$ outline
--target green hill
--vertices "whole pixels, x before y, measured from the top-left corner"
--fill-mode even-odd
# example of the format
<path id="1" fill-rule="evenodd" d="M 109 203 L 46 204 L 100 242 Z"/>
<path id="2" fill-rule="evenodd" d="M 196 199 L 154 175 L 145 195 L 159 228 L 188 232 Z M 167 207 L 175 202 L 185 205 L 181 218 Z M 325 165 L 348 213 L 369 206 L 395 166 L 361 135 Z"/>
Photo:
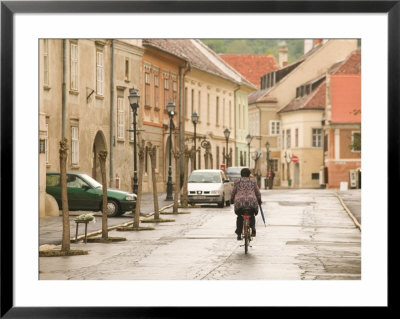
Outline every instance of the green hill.
<path id="1" fill-rule="evenodd" d="M 285 41 L 288 47 L 288 62 L 290 63 L 298 59 L 304 52 L 304 39 L 200 39 L 214 51 L 219 54 L 273 54 L 277 60 L 278 58 L 278 46 L 280 42 Z"/>

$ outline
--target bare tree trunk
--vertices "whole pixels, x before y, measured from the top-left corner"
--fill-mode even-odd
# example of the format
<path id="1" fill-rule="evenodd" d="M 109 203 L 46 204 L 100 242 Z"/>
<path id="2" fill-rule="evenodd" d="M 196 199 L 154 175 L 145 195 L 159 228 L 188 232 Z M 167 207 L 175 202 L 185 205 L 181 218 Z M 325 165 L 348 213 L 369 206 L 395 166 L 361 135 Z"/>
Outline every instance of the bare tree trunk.
<path id="1" fill-rule="evenodd" d="M 107 151 L 101 150 L 103 151 L 99 151 L 98 157 L 99 157 L 100 168 L 102 177 L 103 192 L 102 207 L 102 236 L 103 240 L 108 238 L 107 211 L 107 188 L 106 171 L 105 164 L 107 156 Z"/>
<path id="2" fill-rule="evenodd" d="M 139 139 L 141 140 L 140 141 L 138 145 L 139 150 L 138 151 L 139 162 L 138 183 L 138 190 L 137 195 L 135 212 L 134 219 L 133 228 L 139 228 L 140 218 L 140 211 L 142 192 L 143 169 L 144 165 L 144 153 L 145 148 L 144 144 L 145 144 L 144 140 Z"/>
<path id="3" fill-rule="evenodd" d="M 62 214 L 63 218 L 62 243 L 61 251 L 70 251 L 70 229 L 69 212 L 67 192 L 67 182 L 66 165 L 68 154 L 68 145 L 67 143 L 68 141 L 65 137 L 60 143 L 59 155 L 60 163 L 61 190 Z"/>
<path id="4" fill-rule="evenodd" d="M 187 189 L 188 177 L 188 165 L 189 159 L 192 155 L 192 151 L 187 148 L 187 146 L 186 145 L 184 152 L 184 178 L 182 194 L 181 203 L 183 207 L 187 207 L 188 203 L 188 193 Z"/>
<path id="5" fill-rule="evenodd" d="M 174 196 L 173 213 L 178 213 L 178 200 L 180 189 L 180 185 L 179 181 L 180 175 L 180 167 L 179 162 L 180 164 L 180 158 L 182 154 L 183 153 L 179 151 L 172 154 L 174 154 L 176 170 L 175 171 L 175 181 Z"/>
<path id="6" fill-rule="evenodd" d="M 159 211 L 158 198 L 157 185 L 157 181 L 155 172 L 156 168 L 156 148 L 158 148 L 154 145 L 153 147 L 151 143 L 147 143 L 150 145 L 148 147 L 150 151 L 149 152 L 151 163 L 152 182 L 153 186 L 153 191 L 154 211 L 154 219 L 157 220 L 159 219 Z"/>

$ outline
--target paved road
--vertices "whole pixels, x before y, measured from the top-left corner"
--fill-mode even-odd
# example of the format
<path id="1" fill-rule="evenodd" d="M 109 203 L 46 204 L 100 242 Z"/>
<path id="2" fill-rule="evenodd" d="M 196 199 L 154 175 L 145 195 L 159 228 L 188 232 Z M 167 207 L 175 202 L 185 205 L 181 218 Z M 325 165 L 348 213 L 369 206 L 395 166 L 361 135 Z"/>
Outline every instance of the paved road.
<path id="1" fill-rule="evenodd" d="M 213 206 L 185 209 L 191 213 L 174 216 L 175 222 L 157 224 L 155 231 L 127 232 L 112 231 L 109 236 L 124 236 L 127 241 L 110 244 L 71 244 L 72 248 L 89 250 L 89 255 L 69 257 L 67 264 L 64 258 L 40 258 L 40 279 L 49 280 L 57 279 L 86 280 L 147 280 L 151 279 L 166 280 L 246 280 L 250 279 L 305 280 L 361 280 L 361 233 L 344 209 L 333 191 L 327 190 L 272 190 L 262 192 L 267 223 L 267 228 L 263 224 L 261 218 L 257 217 L 257 235 L 247 256 L 234 235 L 235 217 L 232 206 L 221 209 Z"/>
<path id="2" fill-rule="evenodd" d="M 61 244 L 62 236 L 62 216 L 46 216 L 40 218 L 40 228 L 39 245 L 49 244 L 52 245 L 57 245 Z M 141 209 L 142 220 L 147 214 L 154 212 L 154 208 L 153 193 L 146 193 L 142 194 Z M 108 218 L 108 225 L 109 227 L 126 223 L 133 220 L 133 216 L 132 212 L 127 212 L 123 215 L 118 217 Z M 93 212 L 96 220 L 97 221 L 88 223 L 88 233 L 101 230 L 101 212 Z M 71 238 L 75 238 L 76 232 L 76 225 L 73 219 L 78 215 L 89 212 L 79 211 L 70 211 L 70 230 Z M 173 201 L 165 201 L 166 193 L 159 193 L 158 197 L 159 209 L 167 206 L 173 204 Z M 78 230 L 78 236 L 84 235 L 84 225 L 80 224 Z"/>

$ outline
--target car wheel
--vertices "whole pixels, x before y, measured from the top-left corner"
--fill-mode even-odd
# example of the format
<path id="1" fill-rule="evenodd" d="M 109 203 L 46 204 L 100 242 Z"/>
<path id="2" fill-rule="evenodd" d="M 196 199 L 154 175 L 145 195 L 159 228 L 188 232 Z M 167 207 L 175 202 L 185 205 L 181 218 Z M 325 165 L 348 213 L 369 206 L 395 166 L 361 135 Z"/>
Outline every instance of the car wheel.
<path id="1" fill-rule="evenodd" d="M 108 199 L 107 208 L 107 215 L 108 217 L 112 217 L 119 216 L 120 214 L 120 210 L 119 205 L 117 201 L 112 199 Z"/>
<path id="2" fill-rule="evenodd" d="M 224 206 L 225 201 L 224 196 L 223 196 L 221 201 L 218 205 L 219 208 L 223 208 Z"/>

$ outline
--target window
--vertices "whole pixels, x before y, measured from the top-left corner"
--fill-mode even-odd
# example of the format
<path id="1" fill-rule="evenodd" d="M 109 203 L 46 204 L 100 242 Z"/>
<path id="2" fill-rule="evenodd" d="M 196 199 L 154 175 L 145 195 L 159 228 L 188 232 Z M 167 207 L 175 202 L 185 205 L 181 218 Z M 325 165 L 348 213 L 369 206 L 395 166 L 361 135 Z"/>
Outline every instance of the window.
<path id="1" fill-rule="evenodd" d="M 150 73 L 145 72 L 145 106 L 150 106 Z"/>
<path id="2" fill-rule="evenodd" d="M 285 149 L 285 132 L 286 131 L 282 130 L 282 149 Z"/>
<path id="3" fill-rule="evenodd" d="M 219 98 L 217 95 L 216 100 L 216 126 L 219 126 Z"/>
<path id="4" fill-rule="evenodd" d="M 321 141 L 322 139 L 322 129 L 312 129 L 312 146 L 315 147 L 321 147 L 322 145 Z"/>
<path id="5" fill-rule="evenodd" d="M 298 147 L 298 128 L 296 128 L 295 131 L 295 147 Z"/>
<path id="6" fill-rule="evenodd" d="M 75 163 L 75 165 L 79 164 L 79 128 L 76 126 L 72 126 L 71 129 L 71 159 L 73 166 Z"/>
<path id="7" fill-rule="evenodd" d="M 270 135 L 279 135 L 280 133 L 280 121 L 277 121 L 273 120 L 271 121 L 270 122 Z"/>
<path id="8" fill-rule="evenodd" d="M 49 157 L 48 142 L 48 124 L 46 124 L 46 128 L 45 143 L 45 151 L 46 163 L 47 165 L 49 161 Z"/>
<path id="9" fill-rule="evenodd" d="M 130 76 L 129 71 L 129 58 L 126 58 L 125 61 L 125 81 L 129 81 Z"/>
<path id="10" fill-rule="evenodd" d="M 117 102 L 117 138 L 120 139 L 124 139 L 124 107 L 123 103 L 124 99 L 122 97 L 118 97 Z"/>
<path id="11" fill-rule="evenodd" d="M 319 180 L 319 173 L 312 173 L 312 180 Z"/>
<path id="12" fill-rule="evenodd" d="M 194 112 L 194 89 L 192 89 L 191 92 L 191 114 L 195 113 Z"/>
<path id="13" fill-rule="evenodd" d="M 78 188 L 89 187 L 89 185 L 84 181 L 80 178 L 74 175 L 68 175 L 67 182 L 67 187 L 70 188 Z"/>
<path id="14" fill-rule="evenodd" d="M 97 51 L 96 54 L 96 93 L 99 95 L 103 95 L 104 93 L 103 86 L 104 88 L 104 77 L 103 58 L 103 52 L 101 51 Z"/>
<path id="15" fill-rule="evenodd" d="M 44 71 L 43 78 L 43 84 L 46 86 L 50 85 L 49 84 L 49 66 L 48 47 L 48 41 L 49 40 L 45 39 L 43 41 L 43 67 Z"/>
<path id="16" fill-rule="evenodd" d="M 286 131 L 286 138 L 287 136 L 286 142 L 286 146 L 287 148 L 291 148 L 291 131 L 292 130 L 288 129 Z"/>
<path id="17" fill-rule="evenodd" d="M 199 89 L 198 96 L 198 104 L 197 111 L 198 115 L 200 115 L 201 103 L 201 92 Z"/>
<path id="18" fill-rule="evenodd" d="M 154 75 L 154 96 L 155 104 L 154 102 L 155 108 L 159 108 L 159 77 L 158 75 Z"/>
<path id="19" fill-rule="evenodd" d="M 133 112 L 132 108 L 130 108 L 129 115 L 129 125 L 130 129 L 129 136 L 130 141 L 133 141 L 134 140 L 133 123 Z"/>
<path id="20" fill-rule="evenodd" d="M 77 43 L 71 43 L 70 48 L 70 69 L 71 67 L 70 74 L 70 89 L 73 90 L 78 90 L 78 47 Z"/>
<path id="21" fill-rule="evenodd" d="M 189 88 L 185 87 L 185 94 L 184 98 L 185 108 L 185 115 L 187 119 L 188 117 L 188 89 Z"/>
<path id="22" fill-rule="evenodd" d="M 222 121 L 223 125 L 227 126 L 226 122 L 227 116 L 226 108 L 225 97 L 223 100 L 222 111 L 223 109 L 223 117 Z"/>
<path id="23" fill-rule="evenodd" d="M 359 132 L 353 132 L 352 135 L 352 151 L 356 152 L 360 152 L 361 150 L 361 133 Z"/>
<path id="24" fill-rule="evenodd" d="M 208 92 L 207 97 L 207 124 L 210 124 L 210 95 Z"/>
<path id="25" fill-rule="evenodd" d="M 173 101 L 176 106 L 177 100 L 177 81 L 173 81 Z"/>
<path id="26" fill-rule="evenodd" d="M 166 106 L 168 104 L 169 100 L 169 80 L 168 78 L 164 78 L 164 105 Z"/>
<path id="27" fill-rule="evenodd" d="M 218 170 L 219 166 L 219 159 L 220 161 L 219 154 L 219 146 L 217 146 L 216 149 L 216 167 Z"/>
<path id="28" fill-rule="evenodd" d="M 229 101 L 229 127 L 232 128 L 232 114 L 231 101 Z"/>
<path id="29" fill-rule="evenodd" d="M 277 159 L 274 159 L 270 160 L 270 162 L 271 170 L 275 172 L 278 171 L 278 161 Z"/>
<path id="30" fill-rule="evenodd" d="M 328 134 L 325 134 L 324 137 L 324 143 L 323 148 L 324 146 L 324 152 L 327 152 L 328 150 Z"/>

